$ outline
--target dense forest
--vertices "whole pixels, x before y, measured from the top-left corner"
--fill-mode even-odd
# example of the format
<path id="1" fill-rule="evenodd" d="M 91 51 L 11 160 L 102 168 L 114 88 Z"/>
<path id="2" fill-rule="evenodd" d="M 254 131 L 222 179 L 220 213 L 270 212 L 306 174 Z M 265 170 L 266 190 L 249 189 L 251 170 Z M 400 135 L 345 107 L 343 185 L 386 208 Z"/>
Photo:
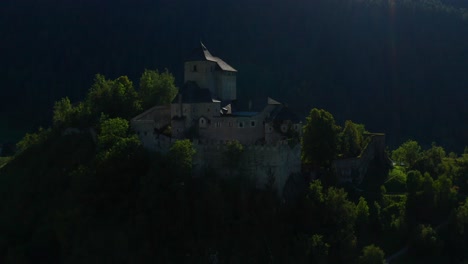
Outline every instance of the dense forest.
<path id="1" fill-rule="evenodd" d="M 214 54 L 220 56 L 239 70 L 238 84 L 240 100 L 254 100 L 254 106 L 267 96 L 292 104 L 305 116 L 312 107 L 325 108 L 332 112 L 340 123 L 349 118 L 366 124 L 370 130 L 385 132 L 390 146 L 395 147 L 409 139 L 416 139 L 425 147 L 430 147 L 432 140 L 460 154 L 468 143 L 468 105 L 465 101 L 468 96 L 468 15 L 466 0 L 409 0 L 401 1 L 361 0 L 269 1 L 256 0 L 224 1 L 205 0 L 191 1 L 140 0 L 136 1 L 21 1 L 5 0 L 0 2 L 0 32 L 2 36 L 0 75 L 2 80 L 0 110 L 0 140 L 17 142 L 25 132 L 51 124 L 51 105 L 64 95 L 75 101 L 84 97 L 95 72 L 114 78 L 127 73 L 134 81 L 145 68 L 167 68 L 175 74 L 177 85 L 181 86 L 183 60 L 201 38 Z"/>
<path id="2" fill-rule="evenodd" d="M 177 140 L 166 154 L 147 152 L 129 126 L 129 119 L 145 105 L 169 103 L 175 95 L 174 77 L 170 73 L 147 70 L 141 75 L 138 90 L 126 75 L 112 80 L 98 74 L 83 101 L 73 103 L 67 97 L 54 104 L 51 127 L 27 134 L 19 141 L 15 156 L 0 157 L 0 263 L 291 263 L 382 263 L 385 259 L 397 263 L 460 263 L 468 258 L 468 198 L 468 148 L 460 155 L 446 152 L 443 147 L 434 144 L 425 149 L 415 141 L 408 141 L 389 153 L 395 164 L 391 167 L 378 160 L 373 160 L 361 184 L 338 185 L 329 162 L 337 158 L 358 156 L 366 143 L 364 126 L 347 120 L 341 128 L 329 111 L 313 108 L 306 119 L 302 141 L 302 161 L 320 171 L 320 178 L 312 181 L 303 175 L 291 175 L 290 180 L 296 190 L 287 197 L 280 195 L 269 181 L 263 188 L 257 188 L 249 175 L 218 177 L 217 172 L 208 169 L 196 177 L 192 177 L 192 159 L 195 150 L 189 140 Z M 242 156 L 242 145 L 237 143 L 234 150 Z"/>

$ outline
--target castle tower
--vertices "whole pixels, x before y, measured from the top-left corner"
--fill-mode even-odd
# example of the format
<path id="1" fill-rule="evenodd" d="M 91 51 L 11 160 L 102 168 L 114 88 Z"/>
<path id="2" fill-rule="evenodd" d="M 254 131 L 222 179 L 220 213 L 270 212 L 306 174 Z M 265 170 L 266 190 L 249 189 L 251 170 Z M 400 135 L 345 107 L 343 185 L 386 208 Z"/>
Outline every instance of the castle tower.
<path id="1" fill-rule="evenodd" d="M 229 101 L 236 100 L 236 80 L 237 70 L 235 69 L 218 57 L 213 56 L 204 45 L 204 44 L 200 42 L 200 46 L 194 50 L 185 63 L 184 76 L 184 82 L 192 81 L 197 83 L 200 88 L 209 89 L 213 97 L 214 98 L 223 101 Z"/>

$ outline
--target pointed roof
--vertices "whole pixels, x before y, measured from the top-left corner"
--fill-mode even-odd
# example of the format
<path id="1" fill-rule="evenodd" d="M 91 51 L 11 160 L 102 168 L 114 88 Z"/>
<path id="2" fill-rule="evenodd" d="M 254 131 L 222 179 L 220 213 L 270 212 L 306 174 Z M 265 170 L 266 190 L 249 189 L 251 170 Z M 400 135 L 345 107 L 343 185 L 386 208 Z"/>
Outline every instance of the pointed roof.
<path id="1" fill-rule="evenodd" d="M 187 61 L 211 61 L 217 63 L 218 69 L 223 71 L 236 72 L 238 71 L 221 59 L 221 58 L 213 56 L 202 42 L 200 42 L 200 46 L 194 49 L 189 57 L 188 57 Z"/>

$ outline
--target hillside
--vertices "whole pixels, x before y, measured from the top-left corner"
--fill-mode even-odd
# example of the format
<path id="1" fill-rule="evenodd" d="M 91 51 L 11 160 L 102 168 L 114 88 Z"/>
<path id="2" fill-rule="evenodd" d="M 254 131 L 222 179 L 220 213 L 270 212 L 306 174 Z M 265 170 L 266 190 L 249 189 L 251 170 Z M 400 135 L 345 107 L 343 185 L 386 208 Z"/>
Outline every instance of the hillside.
<path id="1" fill-rule="evenodd" d="M 369 167 L 362 183 L 337 186 L 329 167 L 329 159 L 346 156 L 354 157 L 367 142 L 358 134 L 365 132 L 364 126 L 348 121 L 340 132 L 332 115 L 324 110 L 312 109 L 305 130 L 309 144 L 302 142 L 307 161 L 321 168 L 320 179 L 311 181 L 305 174 L 289 175 L 290 197 L 279 197 L 274 185 L 275 176 L 263 187 L 256 187 L 252 175 L 239 169 L 231 151 L 232 164 L 224 169 L 238 170 L 235 176 L 220 177 L 219 171 L 208 167 L 192 178 L 192 160 L 195 150 L 189 140 L 175 140 L 167 154 L 151 153 L 144 150 L 136 135 L 130 129 L 128 120 L 119 117 L 109 118 L 111 114 L 118 116 L 129 112 L 121 110 L 135 105 L 137 99 L 130 84 L 120 99 L 111 90 L 119 90 L 128 79 L 120 77 L 115 80 L 97 79 L 86 100 L 72 107 L 67 99 L 58 102 L 54 110 L 54 126 L 26 136 L 18 145 L 19 151 L 13 158 L 0 158 L 0 263 L 17 263 L 237 263 L 246 261 L 288 263 L 380 263 L 386 258 L 413 263 L 458 263 L 467 258 L 468 236 L 464 231 L 468 226 L 468 147 L 462 155 L 447 154 L 442 147 L 435 145 L 426 149 L 414 141 L 408 141 L 392 152 L 392 158 L 398 165 L 391 170 L 376 159 L 369 161 Z M 316 140 L 317 130 L 330 131 L 326 135 L 333 138 L 335 148 L 330 149 L 329 140 Z M 91 127 L 79 129 L 65 129 L 69 125 L 87 124 Z M 238 142 L 234 152 L 244 156 L 243 147 Z M 393 252 L 404 252 L 396 257 Z"/>

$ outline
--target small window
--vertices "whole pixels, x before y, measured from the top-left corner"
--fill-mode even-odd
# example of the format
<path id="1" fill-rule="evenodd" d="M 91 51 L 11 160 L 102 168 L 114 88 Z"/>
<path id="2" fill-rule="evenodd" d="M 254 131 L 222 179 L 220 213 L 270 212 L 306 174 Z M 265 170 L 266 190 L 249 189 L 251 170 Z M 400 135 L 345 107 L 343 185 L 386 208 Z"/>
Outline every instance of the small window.
<path id="1" fill-rule="evenodd" d="M 144 136 L 147 136 L 147 131 L 145 131 L 144 134 Z"/>
<path id="2" fill-rule="evenodd" d="M 269 132 L 272 132 L 272 127 L 270 125 L 269 129 Z"/>
<path id="3" fill-rule="evenodd" d="M 216 122 L 216 127 L 219 127 L 217 128 L 221 127 L 221 123 L 220 122 Z"/>
<path id="4" fill-rule="evenodd" d="M 201 124 L 204 124 L 205 122 L 204 118 L 203 120 L 202 118 L 200 121 Z"/>
<path id="5" fill-rule="evenodd" d="M 282 124 L 281 126 L 281 130 L 284 134 L 285 133 L 288 131 L 288 127 L 287 124 Z"/>
<path id="6" fill-rule="evenodd" d="M 193 72 L 197 72 L 197 65 L 193 65 Z"/>
<path id="7" fill-rule="evenodd" d="M 209 109 L 208 107 L 207 112 L 210 112 L 210 108 Z"/>
<path id="8" fill-rule="evenodd" d="M 244 127 L 244 122 L 239 122 L 239 127 L 242 128 Z"/>
<path id="9" fill-rule="evenodd" d="M 255 121 L 251 121 L 251 127 L 255 127 L 256 126 L 256 122 Z"/>

